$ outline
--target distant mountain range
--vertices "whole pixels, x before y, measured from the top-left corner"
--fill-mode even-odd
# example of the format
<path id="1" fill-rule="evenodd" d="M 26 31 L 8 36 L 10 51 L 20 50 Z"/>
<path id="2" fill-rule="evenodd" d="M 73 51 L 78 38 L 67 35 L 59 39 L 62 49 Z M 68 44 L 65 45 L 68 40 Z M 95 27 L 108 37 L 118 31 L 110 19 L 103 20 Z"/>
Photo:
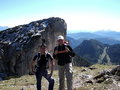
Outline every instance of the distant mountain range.
<path id="1" fill-rule="evenodd" d="M 99 38 L 97 37 L 101 38 L 104 37 L 93 33 L 87 32 L 80 32 L 78 33 L 68 33 L 67 36 L 69 36 L 75 39 L 86 38 L 92 39 L 93 38 Z"/>
<path id="2" fill-rule="evenodd" d="M 4 30 L 10 27 L 6 26 L 0 26 L 0 30 Z"/>
<path id="3" fill-rule="evenodd" d="M 69 33 L 67 34 L 67 38 L 70 42 L 72 47 L 74 48 L 79 45 L 82 41 L 87 40 L 94 39 L 99 41 L 105 44 L 113 45 L 116 44 L 120 44 L 120 32 L 110 31 L 98 31 L 96 32 L 92 32 L 94 33 L 89 32 L 85 32 L 73 33 Z"/>
<path id="4" fill-rule="evenodd" d="M 120 32 L 112 31 L 98 31 L 93 33 L 101 36 L 110 38 L 118 40 L 120 40 Z"/>
<path id="5" fill-rule="evenodd" d="M 74 50 L 78 56 L 82 57 L 90 63 L 93 64 L 97 63 L 104 64 L 120 64 L 120 44 L 110 45 L 104 44 L 96 40 L 92 39 L 88 40 L 84 40 L 81 44 L 77 46 Z"/>

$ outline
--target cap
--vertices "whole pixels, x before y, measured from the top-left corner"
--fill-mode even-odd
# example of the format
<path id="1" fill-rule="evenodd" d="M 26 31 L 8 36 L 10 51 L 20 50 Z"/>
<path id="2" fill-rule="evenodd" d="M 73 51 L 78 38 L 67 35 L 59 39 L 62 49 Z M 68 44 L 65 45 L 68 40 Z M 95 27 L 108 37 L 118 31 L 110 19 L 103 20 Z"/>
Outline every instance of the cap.
<path id="1" fill-rule="evenodd" d="M 57 39 L 57 40 L 62 39 L 63 41 L 64 37 L 61 35 L 59 35 Z"/>

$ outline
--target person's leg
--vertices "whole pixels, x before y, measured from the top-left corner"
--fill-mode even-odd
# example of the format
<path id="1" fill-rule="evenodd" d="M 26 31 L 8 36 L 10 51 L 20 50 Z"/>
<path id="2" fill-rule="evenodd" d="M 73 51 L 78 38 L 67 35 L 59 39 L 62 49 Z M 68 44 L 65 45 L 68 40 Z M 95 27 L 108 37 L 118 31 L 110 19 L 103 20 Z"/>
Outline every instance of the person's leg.
<path id="1" fill-rule="evenodd" d="M 72 67 L 72 63 L 67 64 L 65 65 L 66 71 L 67 84 L 67 90 L 73 90 L 73 79 L 72 75 L 73 75 Z"/>
<path id="2" fill-rule="evenodd" d="M 59 90 L 65 90 L 65 82 L 64 84 L 65 80 L 64 74 L 65 72 L 65 67 L 63 66 L 58 66 L 58 70 L 59 80 Z"/>
<path id="3" fill-rule="evenodd" d="M 36 72 L 36 78 L 37 82 L 36 86 L 37 84 L 37 90 L 41 90 L 41 85 L 42 73 L 39 71 Z"/>
<path id="4" fill-rule="evenodd" d="M 53 90 L 54 86 L 54 79 L 51 78 L 53 77 L 49 77 L 48 74 L 47 70 L 44 70 L 43 76 L 48 80 L 49 84 L 48 90 Z"/>

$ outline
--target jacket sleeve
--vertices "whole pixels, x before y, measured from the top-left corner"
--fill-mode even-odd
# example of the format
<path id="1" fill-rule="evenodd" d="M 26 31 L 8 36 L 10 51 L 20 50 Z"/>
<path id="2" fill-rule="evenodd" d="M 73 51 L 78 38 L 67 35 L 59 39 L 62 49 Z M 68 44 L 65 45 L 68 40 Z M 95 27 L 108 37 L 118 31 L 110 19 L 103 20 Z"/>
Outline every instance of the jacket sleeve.
<path id="1" fill-rule="evenodd" d="M 57 50 L 57 47 L 55 47 L 53 53 L 53 58 L 56 59 L 57 59 L 57 54 L 55 54 L 55 50 Z"/>
<path id="2" fill-rule="evenodd" d="M 53 58 L 50 53 L 48 55 L 50 56 L 48 56 L 51 61 L 53 60 Z"/>
<path id="3" fill-rule="evenodd" d="M 37 59 L 37 55 L 36 54 L 33 58 L 33 62 L 34 61 Z"/>
<path id="4" fill-rule="evenodd" d="M 67 48 L 71 51 L 68 52 L 70 56 L 74 57 L 75 55 L 75 54 L 72 48 L 68 45 L 67 44 Z"/>

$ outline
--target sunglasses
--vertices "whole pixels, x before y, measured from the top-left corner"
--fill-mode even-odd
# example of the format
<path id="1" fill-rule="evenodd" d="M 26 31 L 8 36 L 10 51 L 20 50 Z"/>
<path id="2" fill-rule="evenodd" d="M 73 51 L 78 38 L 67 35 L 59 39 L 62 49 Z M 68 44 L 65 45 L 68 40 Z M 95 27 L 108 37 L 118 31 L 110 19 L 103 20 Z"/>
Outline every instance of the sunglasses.
<path id="1" fill-rule="evenodd" d="M 41 47 L 41 49 L 46 49 L 46 47 Z"/>

